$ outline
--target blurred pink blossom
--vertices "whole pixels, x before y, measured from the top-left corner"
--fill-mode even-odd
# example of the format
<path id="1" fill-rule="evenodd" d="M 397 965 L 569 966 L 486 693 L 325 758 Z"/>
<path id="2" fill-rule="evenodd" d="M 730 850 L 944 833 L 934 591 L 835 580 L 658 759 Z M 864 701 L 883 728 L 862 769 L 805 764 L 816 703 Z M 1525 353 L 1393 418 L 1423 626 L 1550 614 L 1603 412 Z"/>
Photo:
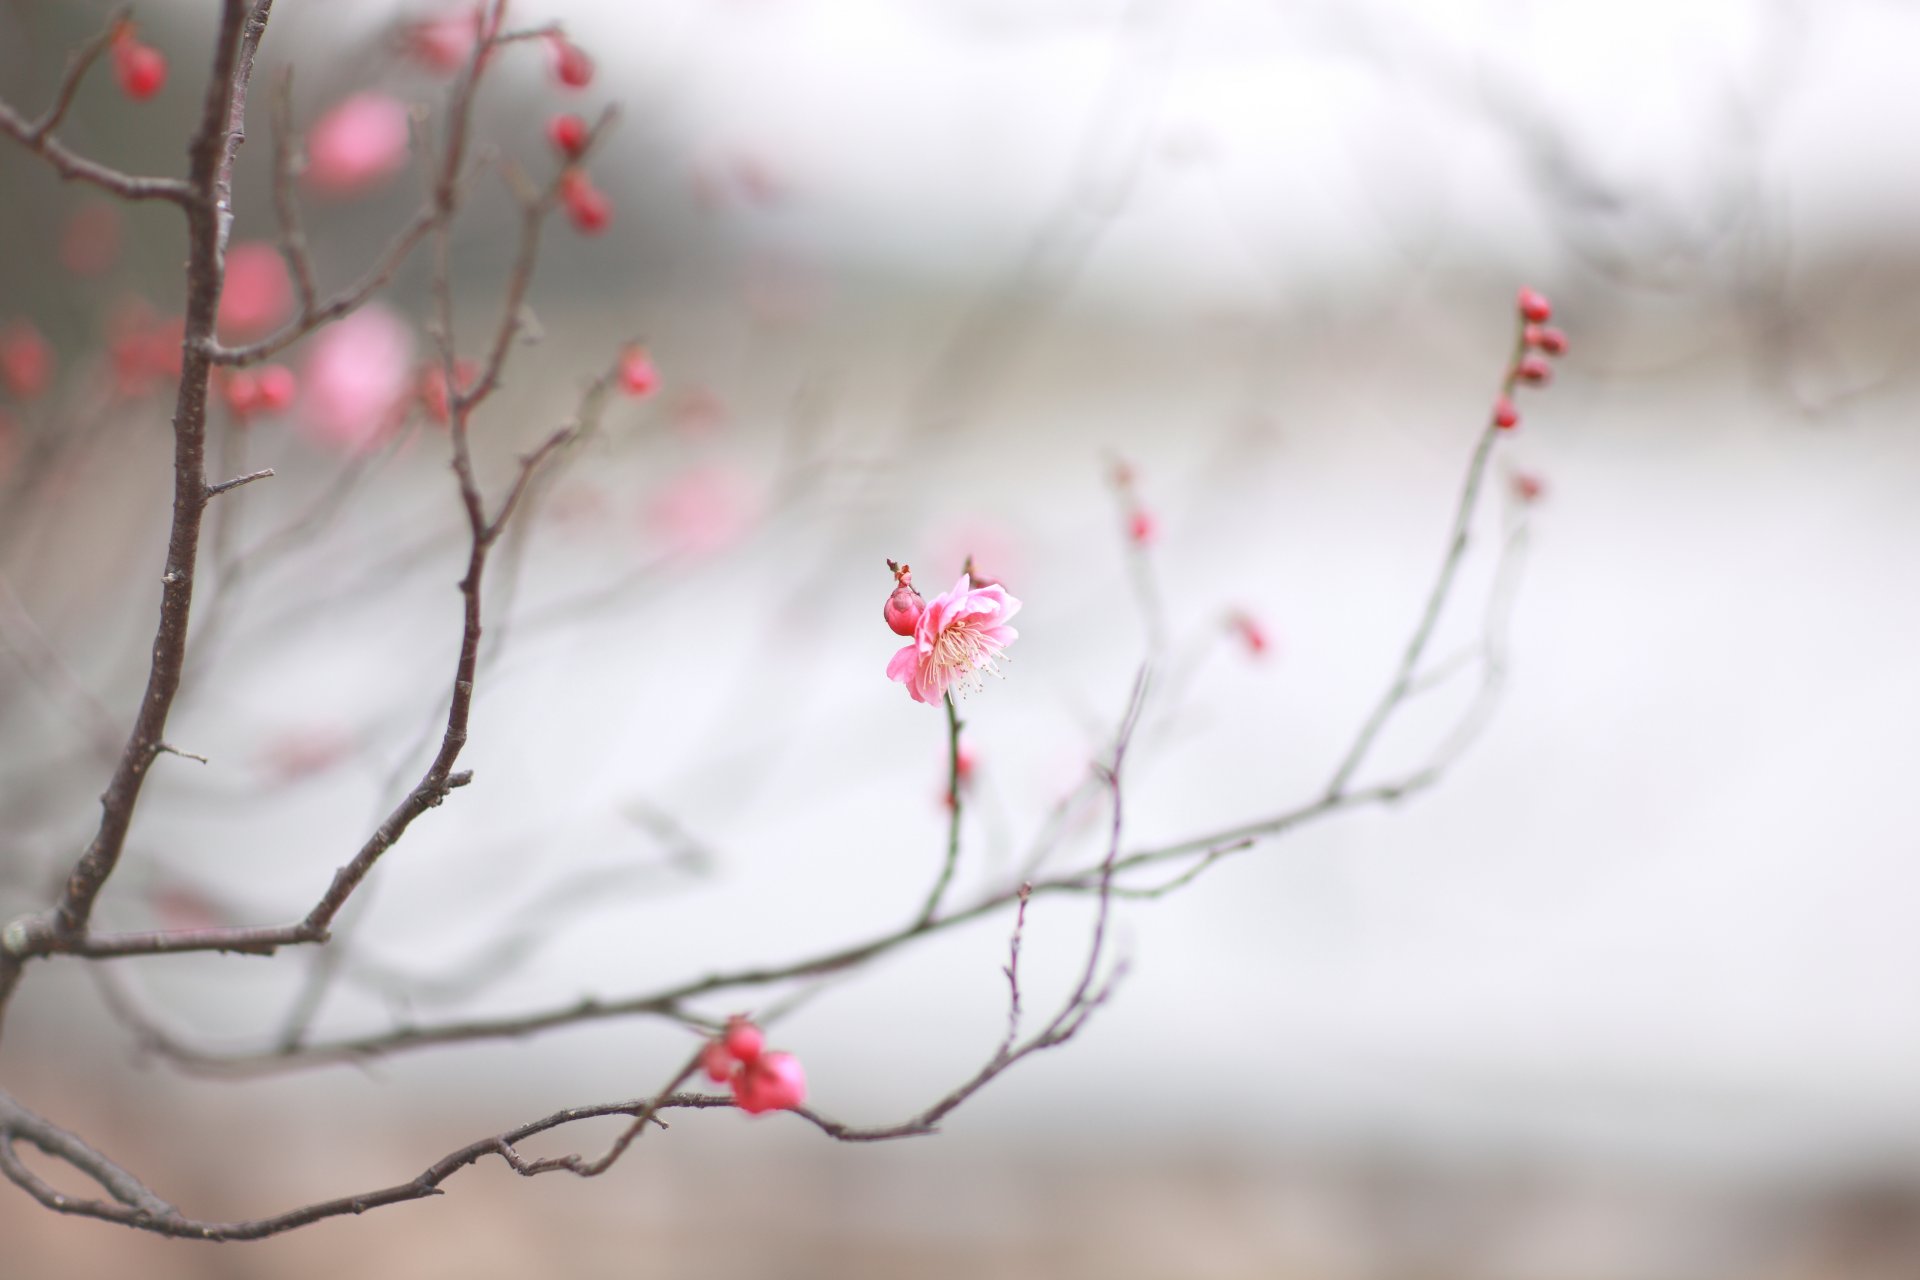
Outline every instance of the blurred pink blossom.
<path id="1" fill-rule="evenodd" d="M 804 1072 L 799 1061 L 791 1053 L 776 1051 L 764 1054 L 742 1065 L 734 1077 L 733 1088 L 736 1101 L 741 1110 L 754 1114 L 797 1107 L 804 1101 L 806 1085 Z"/>
<path id="2" fill-rule="evenodd" d="M 439 74 L 452 74 L 462 68 L 470 57 L 481 27 L 481 13 L 477 7 L 459 7 L 413 22 L 404 30 L 404 45 L 407 53 L 422 69 Z"/>
<path id="3" fill-rule="evenodd" d="M 337 197 L 354 196 L 398 172 L 406 164 L 409 150 L 409 115 L 407 105 L 392 96 L 368 90 L 345 99 L 315 122 L 308 134 L 306 181 L 318 191 Z"/>
<path id="4" fill-rule="evenodd" d="M 0 330 L 0 383 L 15 399 L 29 401 L 41 396 L 51 384 L 54 371 L 54 356 L 52 348 L 34 325 L 28 321 L 16 320 Z"/>
<path id="5" fill-rule="evenodd" d="M 998 585 L 974 588 L 968 575 L 962 574 L 951 591 L 932 599 L 925 608 L 916 627 L 913 642 L 897 651 L 887 668 L 888 679 L 904 683 L 913 699 L 933 706 L 941 702 L 953 685 L 978 687 L 981 671 L 995 671 L 994 659 L 1019 633 L 1006 624 L 1022 605 Z"/>
<path id="6" fill-rule="evenodd" d="M 293 293 L 290 275 L 280 251 L 270 242 L 258 241 L 235 244 L 228 252 L 225 278 L 215 322 L 222 338 L 246 340 L 275 330 L 289 315 L 293 306 Z"/>
<path id="7" fill-rule="evenodd" d="M 737 542 L 751 527 L 757 515 L 755 498 L 743 476 L 721 464 L 704 464 L 688 469 L 653 497 L 645 516 L 650 529 L 664 539 L 673 553 L 689 556 L 711 555 Z"/>
<path id="8" fill-rule="evenodd" d="M 392 311 L 372 304 L 322 331 L 313 342 L 299 383 L 302 387 L 300 425 L 316 443 L 361 453 L 376 446 L 396 424 L 413 387 L 413 333 Z"/>

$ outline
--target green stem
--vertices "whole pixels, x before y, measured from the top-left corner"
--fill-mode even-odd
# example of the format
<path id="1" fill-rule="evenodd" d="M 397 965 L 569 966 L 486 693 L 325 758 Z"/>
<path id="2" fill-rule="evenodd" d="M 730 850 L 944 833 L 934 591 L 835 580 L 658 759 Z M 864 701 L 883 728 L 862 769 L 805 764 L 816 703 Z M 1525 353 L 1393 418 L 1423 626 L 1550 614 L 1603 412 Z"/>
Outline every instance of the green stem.
<path id="1" fill-rule="evenodd" d="M 948 718 L 950 759 L 947 796 L 949 811 L 949 829 L 944 860 L 940 874 L 917 919 L 918 924 L 924 925 L 935 917 L 942 899 L 950 884 L 956 867 L 959 852 L 962 812 L 960 788 L 960 734 L 962 726 L 954 699 L 950 692 L 944 699 Z"/>

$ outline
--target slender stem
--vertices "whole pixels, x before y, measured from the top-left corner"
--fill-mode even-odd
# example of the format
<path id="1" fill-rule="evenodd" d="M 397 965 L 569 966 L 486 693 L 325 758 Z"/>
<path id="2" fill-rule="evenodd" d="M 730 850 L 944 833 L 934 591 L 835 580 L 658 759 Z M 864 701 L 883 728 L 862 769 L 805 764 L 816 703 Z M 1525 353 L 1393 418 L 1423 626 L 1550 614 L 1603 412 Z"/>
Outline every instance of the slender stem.
<path id="1" fill-rule="evenodd" d="M 962 799 L 960 789 L 960 736 L 962 725 L 953 696 L 949 691 L 944 700 L 948 718 L 949 772 L 946 798 L 949 811 L 948 835 L 942 868 L 933 888 L 916 919 L 917 925 L 924 925 L 934 919 L 955 872 L 959 852 L 962 816 Z"/>
<path id="2" fill-rule="evenodd" d="M 62 936 L 77 937 L 85 932 L 95 899 L 118 862 L 149 767 L 158 754 L 183 667 L 202 519 L 208 497 L 204 458 L 210 362 L 204 345 L 211 338 L 224 276 L 224 253 L 231 220 L 230 191 L 232 168 L 242 139 L 246 89 L 254 53 L 267 20 L 269 1 L 226 0 L 200 123 L 190 151 L 188 294 L 182 369 L 174 418 L 174 490 L 173 519 L 162 582 L 161 606 L 147 688 L 123 754 L 104 795 L 99 829 L 70 874 L 54 916 L 54 927 Z"/>
<path id="3" fill-rule="evenodd" d="M 1495 440 L 1502 433 L 1499 425 L 1489 418 L 1473 451 L 1454 514 L 1451 533 L 1438 575 L 1428 595 L 1418 624 L 1388 687 L 1368 717 L 1330 781 L 1325 795 L 1336 799 L 1343 794 L 1388 720 L 1416 686 L 1416 674 L 1446 603 L 1469 543 L 1470 526 Z M 1510 395 L 1517 383 L 1520 363 L 1526 351 L 1524 322 L 1519 326 L 1502 381 L 1501 394 Z"/>

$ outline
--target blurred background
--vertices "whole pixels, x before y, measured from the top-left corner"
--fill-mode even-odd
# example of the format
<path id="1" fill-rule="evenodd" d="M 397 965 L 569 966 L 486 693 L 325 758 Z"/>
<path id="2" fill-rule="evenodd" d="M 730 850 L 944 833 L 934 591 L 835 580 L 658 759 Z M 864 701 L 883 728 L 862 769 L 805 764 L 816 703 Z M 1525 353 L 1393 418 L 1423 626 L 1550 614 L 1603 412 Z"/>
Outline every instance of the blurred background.
<path id="1" fill-rule="evenodd" d="M 1551 387 L 1522 393 L 1435 659 L 1499 639 L 1498 709 L 1437 787 L 1401 804 L 1325 819 L 1221 862 L 1180 892 L 1116 909 L 1127 977 L 1075 1043 L 1021 1063 L 923 1140 L 841 1146 L 792 1118 L 689 1112 L 592 1183 L 476 1167 L 439 1198 L 244 1246 L 186 1246 L 47 1214 L 0 1188 L 0 1228 L 19 1275 L 241 1276 L 563 1274 L 1538 1278 L 1902 1277 L 1920 1274 L 1920 932 L 1911 924 L 1920 752 L 1920 434 L 1916 8 L 1892 0 L 1594 5 L 993 0 L 514 0 L 517 21 L 558 20 L 598 67 L 585 89 L 557 85 L 540 46 L 504 58 L 476 113 L 488 154 L 454 248 L 461 349 L 493 332 L 514 221 L 499 169 L 550 175 L 549 115 L 622 107 L 589 170 L 615 212 L 602 235 L 549 226 L 528 331 L 473 440 L 493 492 L 629 340 L 646 343 L 659 389 L 620 399 L 501 551 L 469 752 L 477 781 L 417 823 L 350 910 L 328 955 L 121 961 L 114 986 L 192 1044 L 234 1051 L 642 993 L 720 968 L 789 961 L 897 928 L 925 896 L 944 840 L 945 719 L 885 680 L 887 556 L 942 591 L 968 556 L 1025 602 L 1007 675 L 963 704 L 974 768 L 958 891 L 1006 885 L 1108 741 L 1148 653 L 1162 676 L 1127 778 L 1127 848 L 1201 836 L 1311 801 L 1393 674 L 1440 560 L 1458 487 L 1511 346 L 1514 288 L 1542 288 L 1573 345 Z M 303 912 L 431 757 L 456 642 L 465 530 L 433 415 L 340 411 L 319 336 L 286 353 L 302 392 L 290 412 L 216 424 L 217 471 L 276 470 L 216 507 L 186 687 L 168 736 L 209 763 L 162 759 L 99 918 L 116 929 L 284 920 Z M 149 394 L 139 354 L 181 306 L 179 226 L 170 209 L 107 207 L 10 145 L 0 170 L 0 327 L 30 323 L 53 353 L 47 388 L 0 402 L 0 909 L 38 909 L 84 842 L 145 673 L 167 513 L 170 394 Z M 144 1059 L 81 965 L 48 963 L 20 990 L 0 1055 L 5 1087 L 203 1217 L 245 1217 L 408 1178 L 452 1148 L 562 1107 L 646 1094 L 689 1052 L 684 1027 L 632 1020 L 245 1081 L 195 1080 Z M 852 1124 L 900 1121 L 974 1072 L 1005 1027 L 1004 913 L 811 989 L 769 1032 L 806 1063 L 815 1106 Z M 370 88 L 409 104 L 417 151 L 446 92 L 410 26 L 444 14 L 364 0 L 278 0 L 256 83 L 292 64 L 296 128 Z M 205 61 L 207 5 L 151 3 L 138 21 L 172 66 L 164 91 L 133 105 L 96 71 L 64 134 L 78 150 L 141 172 L 178 172 Z M 323 290 L 352 281 L 420 200 L 414 165 L 354 192 L 301 189 Z M 33 112 L 104 5 L 0 3 L 0 94 Z M 1057 897 L 1033 904 L 1025 960 L 1033 1018 L 1069 991 L 1085 955 L 1091 904 Z M 1447 742 L 1476 687 L 1465 672 L 1397 717 L 1361 777 L 1399 777 Z M 422 255 L 356 337 L 413 396 L 430 307 Z M 236 192 L 236 244 L 273 239 L 268 96 L 256 92 Z M 1099 806 L 1065 826 L 1057 867 L 1099 856 Z M 551 1134 L 539 1152 L 598 1151 L 617 1124 Z M 705 1013 L 762 1010 L 783 991 L 717 997 Z"/>

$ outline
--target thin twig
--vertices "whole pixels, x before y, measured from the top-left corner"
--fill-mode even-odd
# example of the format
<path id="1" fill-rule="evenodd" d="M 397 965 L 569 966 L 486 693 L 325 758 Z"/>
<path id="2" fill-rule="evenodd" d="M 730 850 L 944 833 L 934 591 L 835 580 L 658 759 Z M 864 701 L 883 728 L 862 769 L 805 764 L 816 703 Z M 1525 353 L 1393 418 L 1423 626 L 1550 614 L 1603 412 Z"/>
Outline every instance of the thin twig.
<path id="1" fill-rule="evenodd" d="M 917 917 L 919 923 L 924 924 L 934 919 L 955 872 L 959 854 L 963 804 L 960 783 L 961 748 L 960 739 L 962 726 L 953 694 L 949 691 L 944 698 L 948 721 L 948 739 L 950 762 L 946 799 L 949 811 L 948 833 L 941 869 L 930 893 Z"/>

